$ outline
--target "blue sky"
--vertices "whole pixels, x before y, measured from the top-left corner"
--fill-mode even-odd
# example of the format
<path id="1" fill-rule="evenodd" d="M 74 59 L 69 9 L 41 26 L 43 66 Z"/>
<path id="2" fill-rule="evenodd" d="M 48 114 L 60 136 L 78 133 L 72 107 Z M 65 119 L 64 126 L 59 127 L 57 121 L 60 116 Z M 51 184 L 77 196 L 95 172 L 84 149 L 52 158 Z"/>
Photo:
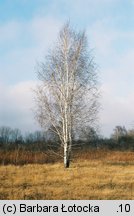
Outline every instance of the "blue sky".
<path id="1" fill-rule="evenodd" d="M 133 107 L 134 101 L 134 29 L 134 0 L 83 0 L 0 0 L 0 99 L 1 103 L 0 110 L 0 126 L 5 125 L 13 127 L 17 127 L 24 131 L 36 130 L 39 126 L 35 121 L 32 111 L 34 105 L 33 100 L 33 95 L 31 90 L 35 87 L 37 80 L 35 70 L 36 62 L 44 59 L 48 49 L 52 46 L 56 39 L 58 32 L 63 24 L 69 19 L 73 27 L 79 30 L 85 29 L 88 37 L 90 49 L 93 49 L 93 54 L 99 67 L 99 74 L 101 85 L 101 89 L 102 95 L 101 100 L 102 108 L 100 112 L 100 119 L 101 133 L 108 137 L 112 132 L 113 128 L 117 125 L 125 125 L 127 129 L 131 128 L 134 120 L 134 111 Z"/>

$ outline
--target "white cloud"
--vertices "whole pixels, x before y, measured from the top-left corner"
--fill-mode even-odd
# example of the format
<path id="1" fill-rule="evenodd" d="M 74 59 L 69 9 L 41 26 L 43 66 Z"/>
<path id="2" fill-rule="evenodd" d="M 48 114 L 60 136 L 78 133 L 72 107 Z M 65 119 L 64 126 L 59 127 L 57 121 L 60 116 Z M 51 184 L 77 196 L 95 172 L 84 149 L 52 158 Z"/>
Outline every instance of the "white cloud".
<path id="1" fill-rule="evenodd" d="M 119 96 L 118 93 L 116 96 L 116 89 L 114 89 L 114 84 L 111 83 L 111 86 L 109 82 L 109 84 L 104 84 L 102 87 L 102 100 L 101 98 L 102 105 L 102 109 L 100 113 L 100 121 L 102 126 L 102 130 L 103 134 L 108 135 L 110 135 L 112 132 L 113 128 L 117 125 L 123 125 L 130 129 L 132 123 L 134 119 L 134 111 L 133 107 L 134 101 L 134 93 L 132 92 L 130 92 L 126 95 Z"/>
<path id="2" fill-rule="evenodd" d="M 117 27 L 115 24 L 117 20 L 115 17 L 115 19 L 112 17 L 106 17 L 108 18 L 98 20 L 94 22 L 89 26 L 88 26 L 87 30 L 90 46 L 96 50 L 98 56 L 99 56 L 102 58 L 106 57 L 105 58 L 110 60 L 113 59 L 115 60 L 113 61 L 118 61 L 121 56 L 122 59 L 122 56 L 134 51 L 134 30 L 129 30 L 127 31 L 119 29 Z"/>
<path id="3" fill-rule="evenodd" d="M 64 6 L 68 9 L 70 13 L 69 14 L 76 16 L 82 16 L 81 19 L 84 17 L 85 18 L 88 14 L 88 18 L 90 13 L 90 16 L 93 16 L 97 14 L 97 15 L 101 13 L 102 13 L 103 10 L 105 14 L 106 13 L 106 9 L 111 8 L 116 2 L 116 4 L 120 1 L 122 0 L 93 0 L 95 1 L 91 0 L 72 0 L 74 1 L 68 0 L 64 0 L 59 2 L 64 2 Z"/>
<path id="4" fill-rule="evenodd" d="M 10 86 L 3 85 L 3 87 L 1 84 L 0 93 L 0 101 L 2 101 L 2 105 L 0 108 L 0 125 L 4 125 L 12 127 L 19 128 L 24 132 L 25 131 L 30 131 L 35 130 L 40 127 L 39 126 L 35 121 L 34 119 L 34 115 L 33 111 L 34 103 L 33 97 L 34 97 L 33 89 L 34 89 L 37 83 L 33 81 L 29 81 L 25 82 L 19 83 L 18 84 Z"/>
<path id="5" fill-rule="evenodd" d="M 20 27 L 19 23 L 15 21 L 9 21 L 8 23 L 1 25 L 0 26 L 0 43 L 4 43 L 5 41 L 5 43 L 13 41 L 15 41 L 19 35 Z"/>
<path id="6" fill-rule="evenodd" d="M 114 41 L 116 40 L 118 36 L 118 32 L 113 29 L 111 29 L 110 30 L 109 25 L 112 21 L 111 19 L 106 19 L 108 20 L 102 19 L 104 20 L 99 20 L 95 22 L 90 26 L 88 27 L 87 32 L 89 36 L 89 40 L 90 46 L 96 50 L 98 55 L 100 56 L 107 57 L 107 55 L 112 54 L 114 50 L 112 44 L 113 46 Z"/>
<path id="7" fill-rule="evenodd" d="M 8 41 L 12 47 L 8 46 L 6 51 L 1 56 L 2 60 L 0 63 L 1 78 L 0 89 L 0 99 L 1 103 L 0 110 L 0 125 L 7 125 L 13 127 L 18 127 L 24 131 L 37 129 L 38 127 L 34 120 L 34 116 L 32 112 L 34 105 L 33 100 L 33 96 L 31 88 L 35 86 L 36 82 L 31 80 L 35 79 L 35 66 L 37 61 L 44 57 L 43 55 L 51 45 L 54 40 L 56 39 L 58 30 L 59 30 L 61 23 L 60 21 L 52 17 L 34 17 L 33 19 L 27 22 L 15 22 L 11 21 L 1 26 L 0 24 L 0 45 L 1 43 L 4 51 Z"/>
<path id="8" fill-rule="evenodd" d="M 107 136 L 111 134 L 113 129 L 117 125 L 124 125 L 128 128 L 130 128 L 134 118 L 134 110 L 132 105 L 134 104 L 134 72 L 133 74 L 134 67 L 134 63 L 133 59 L 134 53 L 134 31 L 122 31 L 112 26 L 113 20 L 108 18 L 107 20 L 103 19 L 96 22 L 88 28 L 88 31 L 90 46 L 95 47 L 95 53 L 97 62 L 100 68 L 100 79 L 102 83 L 102 99 L 101 97 L 102 109 L 100 114 L 100 120 L 102 127 L 102 133 Z"/>
<path id="9" fill-rule="evenodd" d="M 56 17 L 43 17 L 37 16 L 32 19 L 26 22 L 22 21 L 8 21 L 7 23 L 0 25 L 0 43 L 3 45 L 7 43 L 8 41 L 16 43 L 19 42 L 19 47 L 20 49 L 22 44 L 24 46 L 22 47 L 28 46 L 28 45 L 26 41 L 27 39 L 29 43 L 29 47 L 30 45 L 37 46 L 43 46 L 43 48 L 45 48 L 49 46 L 52 42 L 52 41 L 56 39 L 58 31 L 61 26 L 61 22 L 60 20 L 55 18 Z M 32 41 L 32 45 L 31 43 Z"/>
<path id="10" fill-rule="evenodd" d="M 36 64 L 36 61 L 42 60 L 48 50 L 56 39 L 58 31 L 61 25 L 60 21 L 51 17 L 36 17 L 31 20 L 27 22 L 17 22 L 13 26 L 12 21 L 6 24 L 0 28 L 1 33 L 0 38 L 0 42 L 4 50 L 5 48 L 9 39 L 10 39 L 10 45 L 5 52 L 1 54 L 2 61 L 0 61 L 1 80 L 7 83 L 12 82 L 23 81 L 27 79 L 35 79 L 35 73 L 34 68 Z M 12 34 L 13 31 L 13 36 Z"/>
<path id="11" fill-rule="evenodd" d="M 30 23 L 30 30 L 32 34 L 33 37 L 37 43 L 39 45 L 44 47 L 45 44 L 45 48 L 49 46 L 57 37 L 58 32 L 61 26 L 61 22 L 60 21 L 55 19 L 56 18 L 49 17 L 45 18 L 41 17 L 35 17 Z"/>

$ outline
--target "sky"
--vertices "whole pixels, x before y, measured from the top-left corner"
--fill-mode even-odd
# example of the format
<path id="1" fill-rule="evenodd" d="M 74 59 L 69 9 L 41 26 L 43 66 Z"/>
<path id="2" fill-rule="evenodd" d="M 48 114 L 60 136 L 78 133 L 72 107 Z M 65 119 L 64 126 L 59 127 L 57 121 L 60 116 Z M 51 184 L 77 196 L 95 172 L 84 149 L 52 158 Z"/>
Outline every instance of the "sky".
<path id="1" fill-rule="evenodd" d="M 101 97 L 100 99 L 101 107 L 99 117 L 100 133 L 107 137 L 111 135 L 115 126 L 118 125 L 125 126 L 128 130 L 134 126 L 134 37 L 134 0 L 59 0 L 0 0 L 0 126 L 9 126 L 13 128 L 20 128 L 23 132 L 41 129 L 35 120 L 33 111 L 35 104 L 33 90 L 37 84 L 36 64 L 40 61 L 45 60 L 45 56 L 50 48 L 54 45 L 59 31 L 65 22 L 69 19 L 72 26 L 77 30 L 85 30 L 86 32 L 89 44 L 89 49 L 92 49 L 92 54 L 98 67 L 98 72 L 100 84 Z"/>

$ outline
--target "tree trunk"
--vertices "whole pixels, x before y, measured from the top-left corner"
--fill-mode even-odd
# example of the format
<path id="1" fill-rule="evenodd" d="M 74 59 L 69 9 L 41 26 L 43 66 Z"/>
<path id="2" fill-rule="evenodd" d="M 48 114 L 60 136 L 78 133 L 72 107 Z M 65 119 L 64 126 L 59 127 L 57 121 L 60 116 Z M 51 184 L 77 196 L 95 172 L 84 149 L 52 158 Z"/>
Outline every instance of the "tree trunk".
<path id="1" fill-rule="evenodd" d="M 69 168 L 70 162 L 70 156 L 67 146 L 64 146 L 64 166 L 65 168 Z"/>

